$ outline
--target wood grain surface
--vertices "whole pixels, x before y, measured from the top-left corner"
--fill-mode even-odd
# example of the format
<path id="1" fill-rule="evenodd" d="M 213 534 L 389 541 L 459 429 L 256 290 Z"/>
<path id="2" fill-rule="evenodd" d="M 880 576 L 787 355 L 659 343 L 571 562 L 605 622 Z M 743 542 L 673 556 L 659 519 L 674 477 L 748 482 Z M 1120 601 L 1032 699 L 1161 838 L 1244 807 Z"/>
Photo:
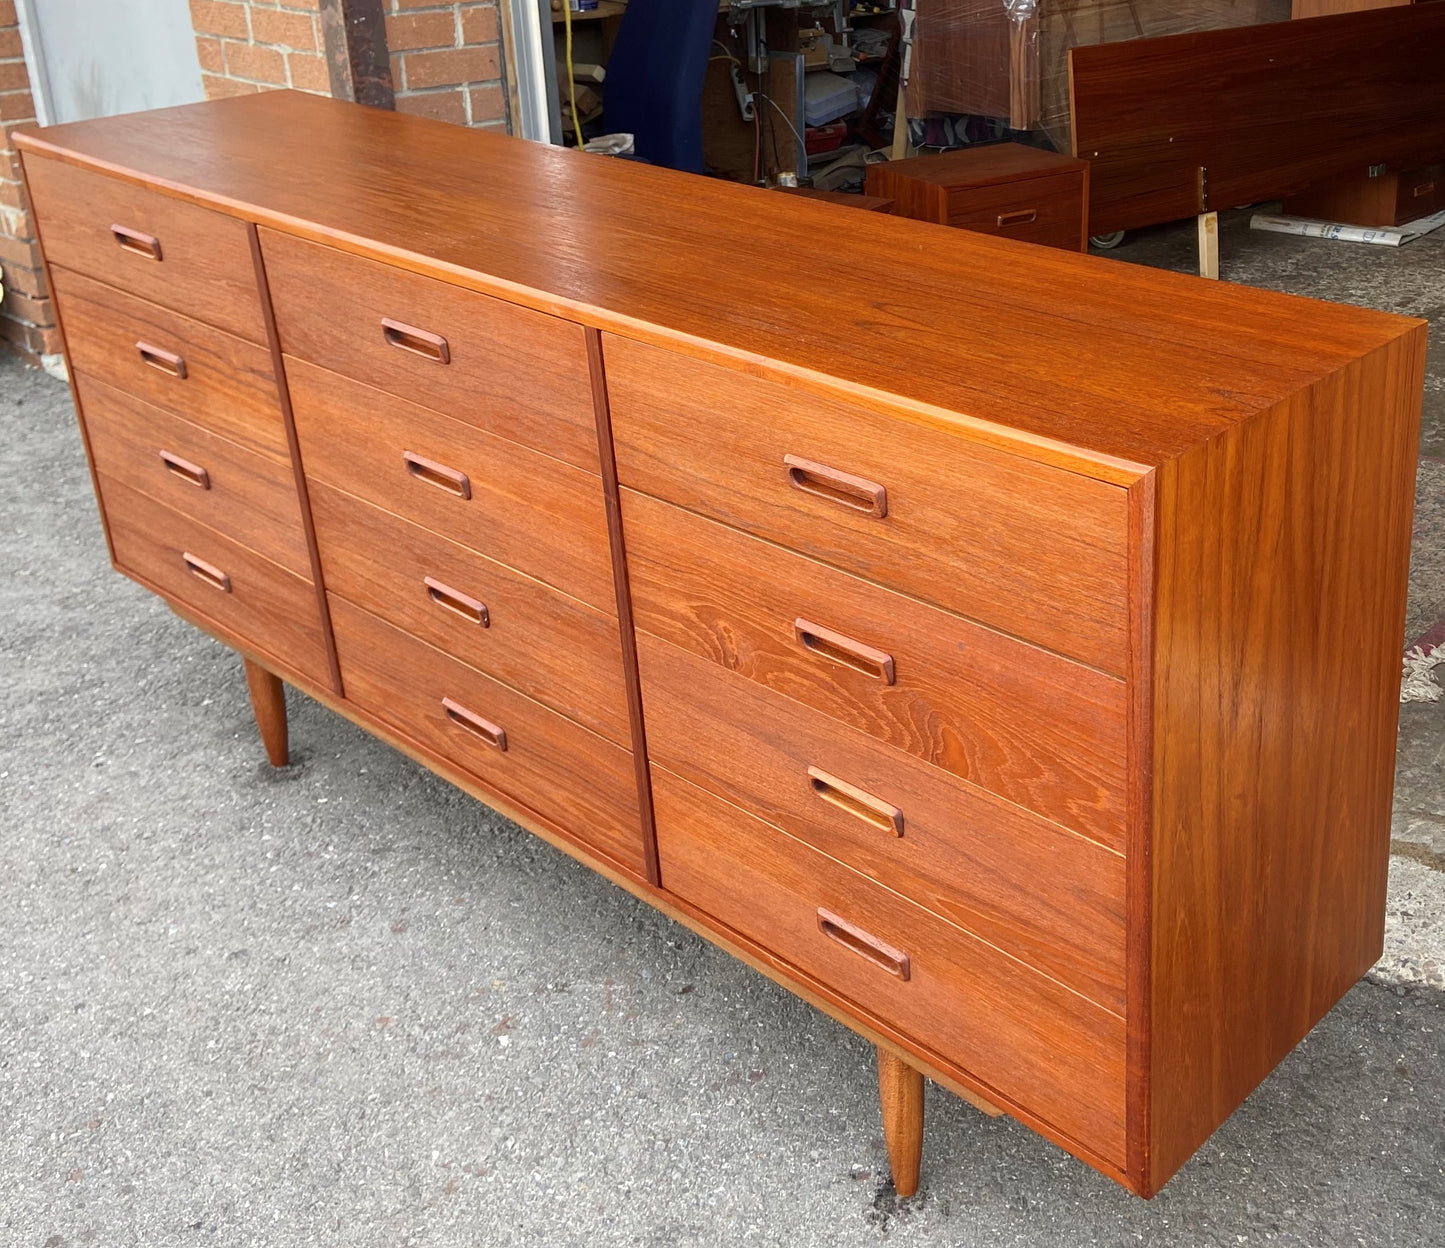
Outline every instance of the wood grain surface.
<path id="1" fill-rule="evenodd" d="M 310 561 L 290 464 L 248 449 L 78 372 L 75 380 L 86 414 L 97 470 L 230 537 L 309 581 Z M 203 470 L 204 488 L 186 466 Z"/>
<path id="2" fill-rule="evenodd" d="M 283 351 L 429 407 L 592 472 L 599 469 L 583 331 L 578 326 L 451 285 L 269 230 L 261 230 L 263 252 Z M 385 318 L 446 340 L 446 364 L 387 341 L 382 323 Z"/>
<path id="3" fill-rule="evenodd" d="M 1419 5 L 1072 48 L 1069 53 L 1074 153 L 1091 161 L 1090 235 L 1098 235 L 1292 194 L 1321 179 L 1382 164 L 1404 167 L 1437 161 L 1445 150 L 1445 5 Z"/>
<path id="4" fill-rule="evenodd" d="M 640 823 L 631 753 L 430 646 L 412 638 L 333 594 L 331 598 L 332 619 L 347 697 L 407 735 L 569 831 L 574 837 L 637 874 L 643 871 Z M 505 731 L 506 750 L 490 745 L 448 715 L 442 701 L 447 698 Z"/>
<path id="5" fill-rule="evenodd" d="M 102 500 L 113 537 L 118 570 L 137 574 L 167 597 L 194 606 L 249 641 L 261 653 L 274 656 L 318 682 L 328 680 L 329 668 L 312 582 L 264 558 L 243 545 L 117 481 L 101 475 Z M 229 577 L 228 593 L 192 573 L 183 559 L 189 553 Z"/>
<path id="6" fill-rule="evenodd" d="M 1124 682 L 631 490 L 623 492 L 631 584 L 638 627 L 877 737 L 1118 850 L 1125 843 L 1126 693 Z M 892 658 L 894 683 L 837 662 L 800 644 L 795 626 L 801 616 Z"/>
<path id="7" fill-rule="evenodd" d="M 260 345 L 267 341 L 253 273 L 245 222 L 228 215 L 203 209 L 133 183 L 53 160 L 33 159 L 26 171 L 34 211 L 45 221 L 45 249 L 50 263 L 90 276 L 126 292 L 184 314 Z M 140 245 L 113 231 L 116 226 L 143 236 Z M 154 240 L 154 247 L 145 244 L 144 235 Z"/>
<path id="8" fill-rule="evenodd" d="M 269 761 L 273 767 L 286 767 L 289 762 L 289 736 L 284 685 L 280 678 L 256 662 L 246 659 L 244 665 L 249 697 L 258 731 Z"/>
<path id="9" fill-rule="evenodd" d="M 617 619 L 456 543 L 319 482 L 312 485 L 311 499 L 327 586 L 335 594 L 625 747 L 631 746 Z M 460 613 L 428 590 L 427 577 L 484 604 L 487 614 L 486 627 Z"/>
<path id="10" fill-rule="evenodd" d="M 1160 473 L 1154 709 L 1152 1120 L 1148 1188 L 1155 1191 L 1378 957 L 1381 952 L 1397 722 L 1399 669 L 1426 335 L 1424 327 L 1283 405 L 1273 416 L 1201 449 Z"/>
<path id="11" fill-rule="evenodd" d="M 863 1007 L 881 1013 L 926 1045 L 933 1046 L 1007 1096 L 1019 1096 L 1066 1135 L 1107 1158 L 1123 1161 L 1124 1026 L 1122 1020 L 821 853 L 653 764 L 653 789 L 664 887 L 762 944 Z M 819 931 L 820 907 L 908 956 L 910 971 L 907 981 Z"/>
<path id="12" fill-rule="evenodd" d="M 615 595 L 602 487 L 598 476 L 470 425 L 289 357 L 285 369 L 307 477 L 344 490 L 544 582 L 608 614 L 615 612 Z M 409 451 L 468 478 L 468 498 L 410 474 L 403 456 Z"/>
<path id="13" fill-rule="evenodd" d="M 1123 482 L 1270 405 L 1347 359 L 1400 333 L 1399 322 L 1383 314 L 1170 274 L 876 214 L 848 214 L 802 199 L 291 92 L 269 93 L 15 134 L 23 150 L 96 166 L 258 222 L 608 329 L 772 376 L 795 388 L 855 398 Z M 879 271 L 906 270 L 907 282 L 852 282 L 842 291 L 779 279 L 779 272 L 832 272 L 839 254 L 868 255 Z M 1303 337 L 1292 328 L 1306 316 L 1312 331 Z"/>
<path id="14" fill-rule="evenodd" d="M 71 365 L 81 372 L 203 427 L 248 449 L 287 461 L 289 453 L 268 349 L 56 266 L 51 271 L 55 296 L 66 317 Z M 147 364 L 137 348 L 141 342 L 184 359 L 184 379 Z"/>
<path id="15" fill-rule="evenodd" d="M 1078 836 L 960 783 L 948 775 L 644 633 L 638 644 L 652 758 L 671 771 L 793 835 L 1078 991 L 1117 1015 L 1124 1016 L 1124 859 Z M 863 812 L 826 800 L 811 781 L 810 768 L 836 778 L 901 811 L 901 834 L 882 827 Z"/>
<path id="16" fill-rule="evenodd" d="M 769 539 L 876 582 L 940 605 L 1115 674 L 1126 666 L 1125 493 L 1120 489 L 861 409 L 794 394 L 769 383 L 616 338 L 605 340 L 615 445 L 621 483 Z M 793 487 L 784 462 L 790 454 L 884 486 L 888 513 L 881 518 Z"/>

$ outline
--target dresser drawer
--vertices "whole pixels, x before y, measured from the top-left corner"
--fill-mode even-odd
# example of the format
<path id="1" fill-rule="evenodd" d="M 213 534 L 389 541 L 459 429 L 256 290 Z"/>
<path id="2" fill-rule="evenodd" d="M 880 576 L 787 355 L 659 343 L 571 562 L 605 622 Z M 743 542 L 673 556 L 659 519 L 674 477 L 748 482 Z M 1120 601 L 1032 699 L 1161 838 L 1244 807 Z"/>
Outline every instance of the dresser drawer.
<path id="1" fill-rule="evenodd" d="M 308 476 L 346 491 L 523 572 L 610 614 L 617 610 L 601 478 L 464 423 L 288 357 L 286 367 L 303 462 Z"/>
<path id="2" fill-rule="evenodd" d="M 405 735 L 634 873 L 644 873 L 633 754 L 343 600 L 329 593 L 334 633 L 346 697 Z"/>
<path id="3" fill-rule="evenodd" d="M 411 523 L 324 484 L 313 483 L 310 496 L 327 589 L 625 747 L 632 746 L 617 619 Z"/>
<path id="4" fill-rule="evenodd" d="M 269 561 L 245 546 L 111 478 L 100 477 L 103 505 L 119 569 L 144 578 L 166 595 L 322 685 L 330 686 L 330 675 L 314 583 Z"/>
<path id="5" fill-rule="evenodd" d="M 1083 241 L 1084 194 L 1082 172 L 1016 180 L 996 185 L 954 189 L 948 196 L 946 223 L 950 226 L 1012 238 L 1022 241 L 1079 251 Z"/>
<path id="6" fill-rule="evenodd" d="M 80 373 L 74 378 L 97 471 L 144 493 L 230 537 L 309 581 L 311 566 L 292 465 L 252 451 Z"/>
<path id="7" fill-rule="evenodd" d="M 1125 682 L 637 492 L 624 489 L 621 503 L 636 626 L 840 720 L 1116 849 L 1123 847 L 1126 815 L 1127 708 Z"/>
<path id="8" fill-rule="evenodd" d="M 98 379 L 251 449 L 289 462 L 290 457 L 269 350 L 60 268 L 52 268 L 51 275 L 64 323 L 70 362 L 76 371 Z"/>
<path id="9" fill-rule="evenodd" d="M 612 423 L 620 482 L 739 527 L 877 582 L 940 605 L 1115 674 L 1125 672 L 1127 653 L 1126 491 L 1018 457 L 913 422 L 814 396 L 609 335 L 605 342 Z"/>
<path id="10" fill-rule="evenodd" d="M 397 268 L 267 230 L 261 230 L 267 271 L 282 347 L 290 354 L 417 402 L 595 473 L 600 469 L 585 334 L 580 326 Z"/>
<path id="11" fill-rule="evenodd" d="M 1125 1029 L 1123 1020 L 869 879 L 654 764 L 652 776 L 663 888 L 696 906 L 978 1078 L 1103 1158 L 1122 1165 L 1124 1152 Z"/>
<path id="12" fill-rule="evenodd" d="M 25 171 L 48 262 L 79 272 L 262 345 L 267 340 L 246 222 L 105 175 L 56 160 L 26 156 Z"/>
<path id="13" fill-rule="evenodd" d="M 980 793 L 945 773 L 644 633 L 638 640 L 649 755 L 651 760 L 832 856 L 1120 1015 L 1125 1011 L 1125 885 L 1123 857 L 1011 805 Z"/>

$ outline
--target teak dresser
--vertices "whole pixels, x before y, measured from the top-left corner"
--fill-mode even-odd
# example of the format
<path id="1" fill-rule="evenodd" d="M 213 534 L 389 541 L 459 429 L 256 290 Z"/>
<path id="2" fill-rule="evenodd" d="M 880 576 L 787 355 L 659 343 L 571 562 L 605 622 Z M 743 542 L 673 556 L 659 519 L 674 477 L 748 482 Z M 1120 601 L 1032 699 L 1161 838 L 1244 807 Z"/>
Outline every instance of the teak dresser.
<path id="1" fill-rule="evenodd" d="M 277 92 L 19 135 L 114 565 L 241 654 L 269 757 L 287 758 L 283 680 L 340 712 L 795 991 L 877 1044 L 886 1138 L 901 1193 L 918 1183 L 924 1074 L 989 1112 L 1007 1112 L 1138 1194 L 1152 1195 L 1380 954 L 1399 670 L 1426 327 L 1403 318 L 1232 287 L 553 148 L 298 94 Z M 817 297 L 788 273 L 822 271 L 839 252 L 873 256 L 877 281 Z"/>

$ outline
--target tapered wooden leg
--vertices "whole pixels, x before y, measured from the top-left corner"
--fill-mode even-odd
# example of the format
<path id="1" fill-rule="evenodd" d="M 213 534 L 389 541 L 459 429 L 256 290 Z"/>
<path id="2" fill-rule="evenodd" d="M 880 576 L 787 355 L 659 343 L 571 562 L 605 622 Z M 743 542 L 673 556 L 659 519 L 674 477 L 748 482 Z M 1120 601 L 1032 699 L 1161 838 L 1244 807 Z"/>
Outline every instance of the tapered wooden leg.
<path id="1" fill-rule="evenodd" d="M 1197 219 L 1198 235 L 1199 268 L 1200 276 L 1213 279 L 1219 279 L 1219 257 L 1218 216 L 1215 211 L 1198 215 Z"/>
<path id="2" fill-rule="evenodd" d="M 255 720 L 269 760 L 274 767 L 285 767 L 289 762 L 288 733 L 284 686 L 281 679 L 247 658 L 244 662 L 247 683 Z"/>
<path id="3" fill-rule="evenodd" d="M 920 1072 L 889 1051 L 879 1047 L 877 1051 L 880 1099 L 884 1132 L 895 1189 L 899 1197 L 910 1197 L 916 1193 L 919 1183 L 923 1132 L 924 1080 Z"/>

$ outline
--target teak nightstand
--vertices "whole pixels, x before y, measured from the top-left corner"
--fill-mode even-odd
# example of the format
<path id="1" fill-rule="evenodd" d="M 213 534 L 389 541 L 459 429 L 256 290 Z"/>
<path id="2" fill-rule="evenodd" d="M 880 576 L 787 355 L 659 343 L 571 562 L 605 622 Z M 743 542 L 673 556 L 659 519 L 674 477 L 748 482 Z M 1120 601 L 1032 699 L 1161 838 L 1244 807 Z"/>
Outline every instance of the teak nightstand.
<path id="1" fill-rule="evenodd" d="M 895 215 L 1075 251 L 1087 251 L 1088 161 L 1012 143 L 999 143 L 867 166 L 865 193 L 894 199 Z"/>
<path id="2" fill-rule="evenodd" d="M 885 1132 L 900 1193 L 917 1186 L 925 1076 L 991 1113 L 1006 1112 L 1137 1193 L 1152 1195 L 1379 956 L 1382 946 L 1402 634 L 1426 335 L 1424 322 L 1200 280 L 829 205 L 297 93 L 273 92 L 18 134 L 113 564 L 242 655 L 268 756 L 286 759 L 284 679 L 851 1026 L 877 1047 Z M 820 291 L 745 258 L 781 254 L 802 274 L 863 254 L 891 280 Z"/>

